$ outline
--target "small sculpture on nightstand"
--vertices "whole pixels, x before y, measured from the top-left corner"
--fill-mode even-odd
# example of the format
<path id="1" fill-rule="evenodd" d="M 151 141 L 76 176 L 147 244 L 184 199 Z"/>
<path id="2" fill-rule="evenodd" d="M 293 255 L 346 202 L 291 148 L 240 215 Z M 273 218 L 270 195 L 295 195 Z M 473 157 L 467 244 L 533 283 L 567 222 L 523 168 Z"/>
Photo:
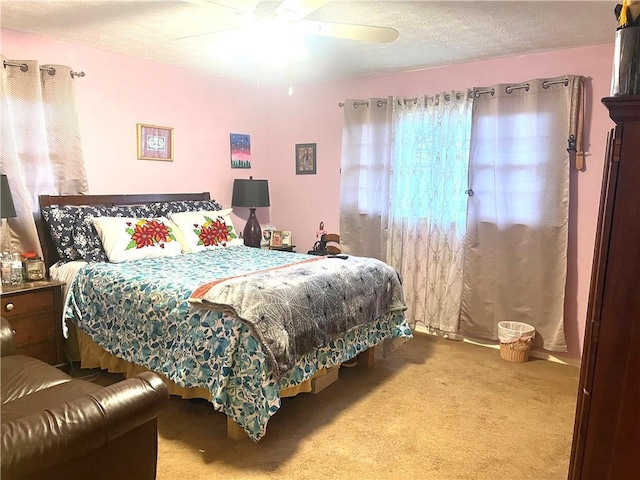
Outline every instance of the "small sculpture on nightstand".
<path id="1" fill-rule="evenodd" d="M 324 223 L 325 222 L 321 221 L 318 229 L 316 232 L 316 238 L 319 239 L 328 232 L 325 230 Z"/>
<path id="2" fill-rule="evenodd" d="M 313 250 L 307 253 L 310 253 L 308 254 L 325 255 L 326 253 L 326 242 L 324 236 L 327 233 L 324 226 L 324 222 L 322 220 L 316 233 L 316 238 L 319 240 L 314 243 Z"/>
<path id="3" fill-rule="evenodd" d="M 313 251 L 318 254 L 323 255 L 327 254 L 326 242 L 323 234 L 318 241 L 314 243 Z"/>

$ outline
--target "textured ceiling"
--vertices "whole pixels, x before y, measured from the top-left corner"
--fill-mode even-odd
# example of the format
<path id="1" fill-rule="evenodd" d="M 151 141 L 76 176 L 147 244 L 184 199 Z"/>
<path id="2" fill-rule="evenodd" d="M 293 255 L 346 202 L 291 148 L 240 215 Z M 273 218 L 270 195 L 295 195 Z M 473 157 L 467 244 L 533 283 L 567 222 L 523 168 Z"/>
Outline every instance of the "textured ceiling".
<path id="1" fill-rule="evenodd" d="M 521 54 L 613 42 L 616 24 L 613 12 L 616 1 L 366 1 L 334 0 L 307 16 L 307 19 L 395 27 L 401 33 L 395 42 L 382 44 L 307 36 L 304 40 L 310 58 L 294 64 L 290 70 L 296 83 L 405 71 Z M 247 18 L 232 9 L 204 2 L 119 0 L 105 1 L 80 0 L 74 1 L 11 1 L 1 0 L 1 27 L 37 34 L 162 63 L 167 63 L 213 75 L 249 82 L 287 84 L 289 77 L 289 65 L 270 66 L 233 52 L 240 35 L 246 35 L 246 30 L 236 29 L 180 40 L 176 38 L 239 26 Z M 262 1 L 257 8 L 256 13 L 271 13 L 279 2 Z M 255 2 L 248 0 L 226 0 L 227 4 L 242 8 Z"/>

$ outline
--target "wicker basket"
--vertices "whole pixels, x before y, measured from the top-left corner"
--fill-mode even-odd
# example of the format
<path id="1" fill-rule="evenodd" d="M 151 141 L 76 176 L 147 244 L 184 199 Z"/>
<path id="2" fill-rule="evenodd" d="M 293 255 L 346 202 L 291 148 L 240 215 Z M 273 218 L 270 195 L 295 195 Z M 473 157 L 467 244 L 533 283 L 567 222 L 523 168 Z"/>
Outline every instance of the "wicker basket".
<path id="1" fill-rule="evenodd" d="M 532 339 L 531 338 L 509 343 L 500 343 L 500 356 L 505 360 L 518 363 L 526 362 L 528 359 L 530 350 L 531 350 Z"/>

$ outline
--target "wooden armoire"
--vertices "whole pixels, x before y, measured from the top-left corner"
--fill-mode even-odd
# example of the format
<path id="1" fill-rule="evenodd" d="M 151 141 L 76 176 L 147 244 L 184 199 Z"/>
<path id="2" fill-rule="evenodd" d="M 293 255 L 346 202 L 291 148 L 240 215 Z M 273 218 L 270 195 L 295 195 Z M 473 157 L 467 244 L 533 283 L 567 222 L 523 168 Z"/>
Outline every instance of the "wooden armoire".
<path id="1" fill-rule="evenodd" d="M 640 479 L 640 96 L 616 96 L 602 99 L 616 125 L 609 134 L 602 188 L 580 378 L 569 475 L 572 480 L 609 480 Z"/>

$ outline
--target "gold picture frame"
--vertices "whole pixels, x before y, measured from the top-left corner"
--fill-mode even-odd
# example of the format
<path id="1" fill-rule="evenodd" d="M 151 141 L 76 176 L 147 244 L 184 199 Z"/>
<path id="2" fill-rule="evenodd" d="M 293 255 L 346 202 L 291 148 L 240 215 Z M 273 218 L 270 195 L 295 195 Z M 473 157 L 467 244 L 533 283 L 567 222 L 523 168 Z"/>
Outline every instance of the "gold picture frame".
<path id="1" fill-rule="evenodd" d="M 174 145 L 173 128 L 154 125 L 137 123 L 137 159 L 144 160 L 173 161 L 174 157 Z"/>
<path id="2" fill-rule="evenodd" d="M 291 246 L 292 244 L 292 238 L 291 231 L 281 231 L 281 242 L 282 246 Z"/>

